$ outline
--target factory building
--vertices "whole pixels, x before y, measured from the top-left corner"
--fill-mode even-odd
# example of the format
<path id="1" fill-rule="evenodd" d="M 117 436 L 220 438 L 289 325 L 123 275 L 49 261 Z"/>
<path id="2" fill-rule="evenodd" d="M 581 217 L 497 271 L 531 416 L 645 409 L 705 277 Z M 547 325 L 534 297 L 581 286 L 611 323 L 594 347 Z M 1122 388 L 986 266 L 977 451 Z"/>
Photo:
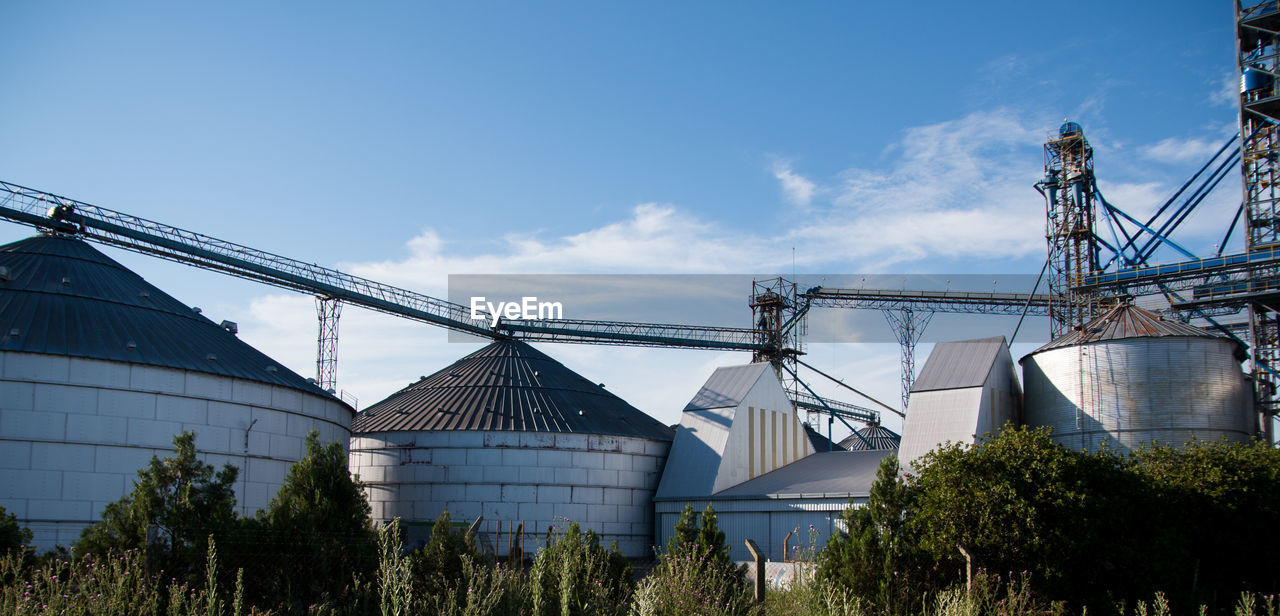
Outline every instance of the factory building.
<path id="1" fill-rule="evenodd" d="M 197 451 L 206 462 L 218 466 L 228 463 L 241 468 L 235 494 L 242 514 L 265 507 L 281 485 L 290 466 L 303 456 L 305 435 L 314 428 L 324 442 L 347 442 L 353 409 L 239 339 L 232 323 L 217 324 L 155 287 L 81 240 L 44 234 L 0 247 L 0 475 L 0 503 L 34 534 L 33 544 L 42 550 L 75 542 L 82 529 L 100 519 L 102 508 L 131 491 L 136 474 L 155 456 L 169 455 L 174 435 L 187 430 L 195 431 Z"/>
<path id="2" fill-rule="evenodd" d="M 996 433 L 1005 423 L 1017 421 L 1022 391 L 1004 337 L 980 339 L 936 344 L 919 375 L 913 384 L 899 452 L 900 463 L 906 468 L 917 458 L 947 442 L 974 443 L 984 435 Z"/>
<path id="3" fill-rule="evenodd" d="M 664 546 L 686 503 L 700 512 L 711 503 L 734 559 L 748 560 L 744 540 L 754 539 L 772 560 L 781 560 L 785 546 L 808 545 L 810 525 L 817 531 L 818 546 L 824 545 L 840 512 L 852 502 L 865 501 L 879 462 L 889 451 L 846 452 L 799 422 L 791 402 L 772 368 L 767 362 L 718 368 L 684 409 L 654 503 L 658 526 L 658 543 Z"/>
<path id="4" fill-rule="evenodd" d="M 1105 441 L 1126 451 L 1151 441 L 1179 445 L 1191 439 L 1245 441 L 1255 433 L 1251 388 L 1239 366 L 1244 356 L 1237 342 L 1124 303 L 1079 329 L 1057 339 L 1021 359 L 1026 391 L 1025 420 L 1028 425 L 1052 427 L 1054 440 L 1072 449 L 1095 449 Z"/>
<path id="5" fill-rule="evenodd" d="M 523 524 L 525 553 L 536 551 L 548 528 L 574 521 L 598 534 L 605 545 L 615 541 L 628 557 L 652 556 L 654 532 L 652 500 L 673 437 L 671 429 L 524 342 L 501 339 L 412 384 L 356 415 L 349 467 L 365 483 L 375 521 L 399 519 L 406 523 L 410 543 L 425 538 L 433 521 L 447 508 L 454 520 L 470 521 L 483 515 L 481 543 L 506 550 L 510 537 L 497 534 Z"/>

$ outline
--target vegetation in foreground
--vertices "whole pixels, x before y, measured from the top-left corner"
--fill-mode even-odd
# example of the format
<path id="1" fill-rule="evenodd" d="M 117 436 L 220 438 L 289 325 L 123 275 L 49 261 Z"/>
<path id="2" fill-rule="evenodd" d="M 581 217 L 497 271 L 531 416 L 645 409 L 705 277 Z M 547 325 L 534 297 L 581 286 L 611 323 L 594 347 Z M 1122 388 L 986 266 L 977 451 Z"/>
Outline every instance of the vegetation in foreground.
<path id="1" fill-rule="evenodd" d="M 437 520 L 427 546 L 405 553 L 397 524 L 373 527 L 359 484 L 347 474 L 345 454 L 339 445 L 321 447 L 313 436 L 272 505 L 253 519 L 237 518 L 231 494 L 236 468 L 213 469 L 197 460 L 190 434 L 176 437 L 177 453 L 141 470 L 135 491 L 108 509 L 102 523 L 86 531 L 71 555 L 63 552 L 37 557 L 22 546 L 31 535 L 0 509 L 0 614 L 396 615 L 808 615 L 1219 614 L 1280 616 L 1280 544 L 1268 527 L 1280 518 L 1280 453 L 1266 446 L 1195 442 L 1184 448 L 1152 447 L 1124 457 L 1114 452 L 1076 453 L 1054 445 L 1044 430 L 1010 429 L 978 446 L 947 446 L 929 455 L 909 476 L 891 458 L 882 466 L 867 506 L 845 510 L 840 519 L 847 530 L 797 566 L 792 585 L 771 591 L 763 605 L 753 604 L 745 568 L 731 561 L 714 510 L 685 510 L 649 573 L 637 582 L 627 560 L 573 523 L 549 535 L 530 568 L 496 563 L 479 554 L 473 536 L 455 531 L 447 512 Z"/>

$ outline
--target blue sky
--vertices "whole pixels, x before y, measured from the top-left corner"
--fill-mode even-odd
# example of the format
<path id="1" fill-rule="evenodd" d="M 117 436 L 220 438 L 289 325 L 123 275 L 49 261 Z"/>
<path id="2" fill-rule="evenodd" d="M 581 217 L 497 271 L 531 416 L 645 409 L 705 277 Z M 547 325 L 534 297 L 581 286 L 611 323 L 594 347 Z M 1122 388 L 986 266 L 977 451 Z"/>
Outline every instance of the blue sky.
<path id="1" fill-rule="evenodd" d="M 1109 200 L 1134 214 L 1152 210 L 1235 130 L 1232 6 L 1226 2 L 1078 2 L 1068 11 L 1052 3 L 475 2 L 463 3 L 63 3 L 15 1 L 1 5 L 0 178 L 443 297 L 448 273 L 753 273 L 1035 274 L 1043 260 L 1043 201 L 1031 187 L 1043 171 L 1041 144 L 1066 116 L 1082 124 L 1096 151 L 1097 173 Z M 315 322 L 310 298 L 113 250 L 110 254 L 208 316 L 239 321 L 242 337 L 304 374 L 313 373 Z M 338 381 L 366 405 L 463 355 L 470 347 L 446 342 L 444 332 L 350 308 L 343 315 Z M 742 355 L 559 345 L 543 349 L 669 423 L 715 365 L 745 362 Z M 891 344 L 811 345 L 812 361 L 889 400 L 897 399 L 897 348 Z M 1240 198 L 1234 173 L 1178 238 L 1202 252 L 1213 249 Z M 0 242 L 24 238 L 31 230 L 4 222 Z"/>

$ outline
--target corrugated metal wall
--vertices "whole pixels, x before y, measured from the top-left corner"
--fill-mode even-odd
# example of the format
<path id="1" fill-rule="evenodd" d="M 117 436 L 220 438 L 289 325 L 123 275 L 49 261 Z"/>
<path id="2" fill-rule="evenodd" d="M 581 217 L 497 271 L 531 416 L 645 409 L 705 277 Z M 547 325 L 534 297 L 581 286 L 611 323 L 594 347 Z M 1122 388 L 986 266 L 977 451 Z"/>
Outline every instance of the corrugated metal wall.
<path id="1" fill-rule="evenodd" d="M 810 524 L 815 528 L 814 545 L 819 548 L 824 547 L 837 527 L 836 523 L 847 502 L 833 502 L 837 499 L 827 499 L 823 502 L 807 502 L 797 499 L 766 503 L 754 501 L 735 503 L 745 511 L 725 511 L 717 507 L 717 524 L 725 534 L 731 558 L 738 561 L 748 561 L 752 559 L 744 541 L 751 538 L 765 551 L 770 561 L 781 561 L 787 534 L 793 532 L 789 545 L 805 549 L 810 545 Z M 664 548 L 679 517 L 679 512 L 666 511 L 658 513 L 658 545 Z M 700 513 L 707 505 L 703 503 L 693 503 L 696 512 Z M 766 511 L 766 507 L 778 509 Z"/>

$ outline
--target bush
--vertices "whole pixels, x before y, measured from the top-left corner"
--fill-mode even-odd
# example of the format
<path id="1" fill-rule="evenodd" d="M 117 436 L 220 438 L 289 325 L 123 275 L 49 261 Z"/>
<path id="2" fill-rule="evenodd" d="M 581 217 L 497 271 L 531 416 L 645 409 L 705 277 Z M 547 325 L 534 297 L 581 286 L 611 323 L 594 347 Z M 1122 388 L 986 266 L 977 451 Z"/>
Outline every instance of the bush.
<path id="1" fill-rule="evenodd" d="M 1104 449 L 1093 453 L 1069 450 L 1052 442 L 1047 428 L 1034 429 L 1006 427 L 999 436 L 971 446 L 949 445 L 928 454 L 918 463 L 919 474 L 911 480 L 912 508 L 909 525 L 920 546 L 935 562 L 936 587 L 961 581 L 966 562 L 959 549 L 969 552 L 973 567 L 1007 575 L 1022 572 L 1033 572 L 1032 589 L 1052 599 L 1080 601 L 1100 610 L 1110 605 L 1112 598 L 1148 593 L 1133 556 L 1143 551 L 1147 513 L 1152 505 L 1145 486 L 1128 469 L 1128 463 L 1116 452 Z"/>
<path id="2" fill-rule="evenodd" d="M 739 566 L 730 559 L 724 533 L 719 530 L 714 508 L 709 505 L 698 518 L 691 505 L 686 505 L 673 530 L 673 535 L 655 568 L 638 588 L 632 613 L 656 616 L 696 614 L 735 615 L 748 613 L 753 605 L 746 583 L 747 566 Z"/>
<path id="3" fill-rule="evenodd" d="M 1280 591 L 1280 538 L 1257 531 L 1280 519 L 1280 452 L 1265 445 L 1220 442 L 1146 447 L 1126 457 L 1107 449 L 1091 452 L 1069 450 L 1053 443 L 1047 429 L 1010 428 L 978 445 L 946 445 L 917 461 L 918 474 L 903 478 L 892 460 L 882 465 L 866 507 L 846 510 L 841 517 L 848 532 L 832 538 L 821 556 L 819 574 L 824 584 L 836 584 L 889 613 L 920 613 L 927 598 L 966 584 L 967 552 L 975 575 L 985 570 L 993 580 L 1018 579 L 1004 594 L 1035 598 L 1042 610 L 1059 600 L 1095 613 L 1135 607 L 1157 595 L 1179 612 L 1204 606 L 1216 612 L 1228 609 L 1236 596 Z"/>
<path id="4" fill-rule="evenodd" d="M 892 613 L 914 611 L 923 605 L 924 592 L 931 587 L 933 561 L 919 546 L 919 541 L 909 523 L 914 512 L 914 494 L 901 478 L 896 456 L 890 456 L 881 461 L 866 507 L 844 509 L 840 519 L 847 532 L 834 534 L 819 556 L 817 577 L 824 583 L 836 583 L 864 603 L 882 605 Z"/>
<path id="5" fill-rule="evenodd" d="M 435 596 L 453 593 L 453 604 L 465 604 L 467 599 L 465 593 L 468 588 L 467 572 L 464 568 L 464 560 L 470 560 L 472 564 L 471 573 L 475 572 L 480 556 L 476 548 L 474 535 L 469 532 L 456 532 L 452 527 L 451 517 L 447 509 L 442 512 L 433 525 L 430 541 L 424 547 L 411 553 L 409 559 L 416 591 L 422 596 Z"/>
<path id="6" fill-rule="evenodd" d="M 85 529 L 74 547 L 75 554 L 116 552 L 133 549 L 142 549 L 150 570 L 166 570 L 172 575 L 192 575 L 204 565 L 210 535 L 226 533 L 236 521 L 233 486 L 239 470 L 227 464 L 216 475 L 213 467 L 195 458 L 194 432 L 186 431 L 174 437 L 175 455 L 161 459 L 153 457 L 148 467 L 140 470 L 132 492 L 104 508 L 101 521 Z M 156 529 L 148 542 L 148 528 Z"/>
<path id="7" fill-rule="evenodd" d="M 0 555 L 30 544 L 32 537 L 32 532 L 28 529 L 19 525 L 17 518 L 0 506 Z"/>
<path id="8" fill-rule="evenodd" d="M 533 613 L 537 616 L 605 616 L 623 614 L 635 584 L 629 561 L 613 545 L 608 551 L 599 545 L 599 539 L 592 530 L 582 534 L 578 523 L 571 523 L 565 533 L 557 535 L 552 529 L 548 534 L 548 545 L 539 551 L 530 573 L 530 584 L 532 592 Z"/>
<path id="9" fill-rule="evenodd" d="M 349 474 L 346 450 L 339 442 L 320 445 L 317 431 L 312 430 L 305 439 L 306 455 L 291 467 L 282 486 L 265 511 L 252 520 L 244 520 L 233 538 L 231 565 L 245 568 L 249 581 L 247 591 L 251 599 L 260 604 L 298 611 L 317 603 L 344 602 L 361 580 L 371 579 L 377 563 L 377 538 L 370 519 L 370 509 L 360 484 Z"/>

